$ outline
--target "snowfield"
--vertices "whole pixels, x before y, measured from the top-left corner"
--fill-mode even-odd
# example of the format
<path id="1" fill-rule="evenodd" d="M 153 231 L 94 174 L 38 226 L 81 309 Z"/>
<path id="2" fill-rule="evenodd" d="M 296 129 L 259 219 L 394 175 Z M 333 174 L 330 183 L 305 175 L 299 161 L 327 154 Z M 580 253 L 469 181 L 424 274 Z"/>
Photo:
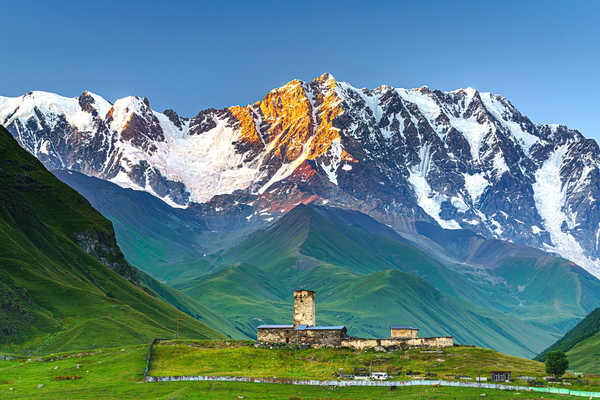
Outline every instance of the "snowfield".
<path id="1" fill-rule="evenodd" d="M 294 81 L 268 93 L 275 99 L 277 95 L 305 98 L 287 109 L 275 100 L 270 104 L 256 103 L 245 107 L 248 125 L 254 129 L 252 146 L 238 146 L 249 138 L 228 110 L 204 110 L 194 118 L 182 118 L 152 110 L 147 99 L 131 96 L 116 100 L 113 104 L 90 91 L 75 99 L 37 91 L 17 97 L 0 97 L 0 124 L 5 125 L 21 145 L 52 169 L 71 169 L 111 181 L 123 187 L 146 191 L 176 208 L 209 201 L 215 196 L 240 192 L 277 199 L 284 204 L 289 193 L 279 194 L 275 183 L 294 178 L 301 165 L 308 166 L 308 176 L 315 174 L 320 185 L 305 192 L 321 204 L 339 205 L 335 198 L 344 198 L 345 206 L 366 210 L 392 226 L 402 212 L 423 217 L 423 212 L 445 229 L 470 229 L 482 235 L 534 246 L 562 255 L 600 277 L 600 214 L 596 203 L 600 156 L 580 133 L 559 125 L 534 125 L 503 96 L 468 88 L 443 93 L 429 88 L 407 89 L 382 86 L 376 89 L 359 89 L 325 74 L 311 82 Z M 290 127 L 303 119 L 312 123 L 299 143 L 291 143 L 297 151 L 292 158 L 284 157 Z M 342 110 L 323 137 L 317 137 L 317 129 L 338 105 Z M 594 229 L 582 235 L 578 230 L 590 217 Z M 368 193 L 356 193 L 355 188 L 368 188 Z M 287 129 L 274 129 L 285 120 Z M 263 114 L 263 106 L 271 109 Z"/>

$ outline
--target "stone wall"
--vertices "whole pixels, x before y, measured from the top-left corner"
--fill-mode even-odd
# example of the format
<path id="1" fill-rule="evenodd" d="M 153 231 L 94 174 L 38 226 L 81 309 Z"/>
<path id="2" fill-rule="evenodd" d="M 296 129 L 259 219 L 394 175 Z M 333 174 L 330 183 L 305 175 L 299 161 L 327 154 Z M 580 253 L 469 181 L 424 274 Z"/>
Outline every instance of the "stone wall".
<path id="1" fill-rule="evenodd" d="M 418 330 L 414 329 L 391 329 L 391 334 L 390 336 L 394 338 L 418 338 Z"/>
<path id="2" fill-rule="evenodd" d="M 261 328 L 257 330 L 257 342 L 262 343 L 290 343 L 293 335 L 295 331 L 291 328 Z"/>
<path id="3" fill-rule="evenodd" d="M 410 347 L 450 347 L 454 345 L 453 337 L 441 337 L 419 338 L 404 339 L 396 338 L 381 339 L 382 346 L 386 347 L 397 345 L 398 342 L 404 342 Z"/>
<path id="4" fill-rule="evenodd" d="M 347 337 L 345 329 L 312 329 L 296 330 L 292 328 L 260 328 L 257 334 L 257 342 L 265 344 L 283 344 L 309 346 L 314 348 L 329 347 L 346 347 L 358 350 L 372 349 L 378 347 L 389 349 L 400 348 L 406 349 L 407 348 L 430 347 L 435 348 L 450 347 L 454 345 L 453 337 L 409 338 L 392 338 L 374 339 Z"/>
<path id="5" fill-rule="evenodd" d="M 381 345 L 380 344 L 381 339 L 368 339 L 348 337 L 341 340 L 341 347 L 347 347 L 352 348 L 356 350 L 364 350 L 374 348 Z"/>
<path id="6" fill-rule="evenodd" d="M 454 345 L 453 337 L 412 338 L 397 338 L 375 339 L 366 339 L 362 338 L 346 337 L 341 340 L 341 347 L 347 347 L 359 350 L 364 350 L 378 347 L 387 348 L 405 348 L 428 347 L 440 348 L 443 347 L 450 347 Z"/>
<path id="7" fill-rule="evenodd" d="M 346 337 L 346 329 L 309 329 L 297 330 L 290 328 L 259 328 L 257 334 L 257 342 L 266 344 L 268 343 L 279 344 L 302 345 L 308 346 L 316 348 L 323 347 L 340 347 L 342 339 Z"/>
<path id="8" fill-rule="evenodd" d="M 294 292 L 294 314 L 293 323 L 294 327 L 301 325 L 314 326 L 316 325 L 315 306 L 315 292 L 308 290 L 299 290 Z"/>
<path id="9" fill-rule="evenodd" d="M 294 343 L 309 345 L 314 348 L 325 347 L 339 347 L 342 341 L 346 336 L 346 329 L 334 329 L 330 330 L 321 329 L 317 330 L 300 330 L 296 331 L 298 341 Z"/>

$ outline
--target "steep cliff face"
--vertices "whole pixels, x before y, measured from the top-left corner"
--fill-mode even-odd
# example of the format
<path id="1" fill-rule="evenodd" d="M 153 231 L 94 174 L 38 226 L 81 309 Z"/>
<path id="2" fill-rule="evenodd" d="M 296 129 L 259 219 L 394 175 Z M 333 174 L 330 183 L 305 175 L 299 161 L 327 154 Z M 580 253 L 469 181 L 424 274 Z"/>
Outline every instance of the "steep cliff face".
<path id="1" fill-rule="evenodd" d="M 11 228 L 23 226 L 27 227 L 26 235 L 31 235 L 30 240 L 37 244 L 37 237 L 44 237 L 48 232 L 59 233 L 63 239 L 77 246 L 86 253 L 100 261 L 134 284 L 139 284 L 135 269 L 127 263 L 117 244 L 112 224 L 93 208 L 87 201 L 71 188 L 61 183 L 43 167 L 40 162 L 22 150 L 5 129 L 0 126 L 0 181 L 1 185 L 0 194 L 1 206 L 0 215 Z M 15 251 L 20 247 L 15 244 Z"/>
<path id="2" fill-rule="evenodd" d="M 488 237 L 514 241 L 561 254 L 599 276 L 600 272 L 600 210 L 598 206 L 600 151 L 596 142 L 564 126 L 534 124 L 503 97 L 469 88 L 443 92 L 425 87 L 407 90 L 382 86 L 373 90 L 358 89 L 325 74 L 308 83 L 295 80 L 268 93 L 263 99 L 250 105 L 200 111 L 194 118 L 180 117 L 173 109 L 160 113 L 151 110 L 148 100 L 130 96 L 111 104 L 88 91 L 73 100 L 37 91 L 18 98 L 0 98 L 0 120 L 21 144 L 51 169 L 72 169 L 128 187 L 147 191 L 177 207 L 188 207 L 204 215 L 232 213 L 247 220 L 276 218 L 297 204 L 315 202 L 360 210 L 399 230 L 413 231 L 415 221 L 434 222 L 447 229 L 466 228 Z"/>
<path id="3" fill-rule="evenodd" d="M 112 269 L 131 282 L 138 285 L 139 281 L 136 270 L 129 265 L 125 259 L 121 251 L 117 245 L 114 232 L 112 226 L 108 232 L 94 230 L 85 232 L 76 232 L 72 234 L 72 238 L 77 245 L 88 254 L 97 259 L 104 265 Z"/>

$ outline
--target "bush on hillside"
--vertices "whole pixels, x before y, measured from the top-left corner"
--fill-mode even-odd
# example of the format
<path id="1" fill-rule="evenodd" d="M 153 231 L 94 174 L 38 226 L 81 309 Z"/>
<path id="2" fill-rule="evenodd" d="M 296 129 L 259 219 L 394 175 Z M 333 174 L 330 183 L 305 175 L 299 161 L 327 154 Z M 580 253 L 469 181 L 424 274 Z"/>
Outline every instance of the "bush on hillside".
<path id="1" fill-rule="evenodd" d="M 566 371 L 569 365 L 568 360 L 564 352 L 560 351 L 553 351 L 548 353 L 547 353 L 545 362 L 546 368 L 546 372 L 551 374 L 558 378 L 563 375 Z"/>

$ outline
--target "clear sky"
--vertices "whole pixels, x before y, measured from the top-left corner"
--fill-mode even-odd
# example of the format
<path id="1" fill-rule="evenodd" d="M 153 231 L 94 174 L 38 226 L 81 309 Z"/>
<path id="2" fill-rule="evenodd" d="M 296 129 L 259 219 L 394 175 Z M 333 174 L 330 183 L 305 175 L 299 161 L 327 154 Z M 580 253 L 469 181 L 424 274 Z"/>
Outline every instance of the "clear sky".
<path id="1" fill-rule="evenodd" d="M 276 1 L 270 2 L 248 1 L 66 1 L 50 2 L 21 0 L 2 3 L 0 29 L 0 95 L 17 96 L 31 90 L 53 91 L 67 96 L 77 96 L 85 89 L 98 93 L 110 101 L 128 95 L 148 96 L 154 109 L 174 108 L 180 115 L 191 116 L 204 108 L 249 103 L 261 98 L 266 92 L 295 78 L 307 80 L 326 71 L 358 87 L 375 87 L 381 84 L 410 88 L 425 85 L 443 90 L 471 86 L 479 90 L 502 94 L 535 122 L 562 123 L 582 131 L 586 136 L 600 139 L 600 131 L 596 124 L 600 95 L 600 2 L 588 1 L 409 1 Z"/>

